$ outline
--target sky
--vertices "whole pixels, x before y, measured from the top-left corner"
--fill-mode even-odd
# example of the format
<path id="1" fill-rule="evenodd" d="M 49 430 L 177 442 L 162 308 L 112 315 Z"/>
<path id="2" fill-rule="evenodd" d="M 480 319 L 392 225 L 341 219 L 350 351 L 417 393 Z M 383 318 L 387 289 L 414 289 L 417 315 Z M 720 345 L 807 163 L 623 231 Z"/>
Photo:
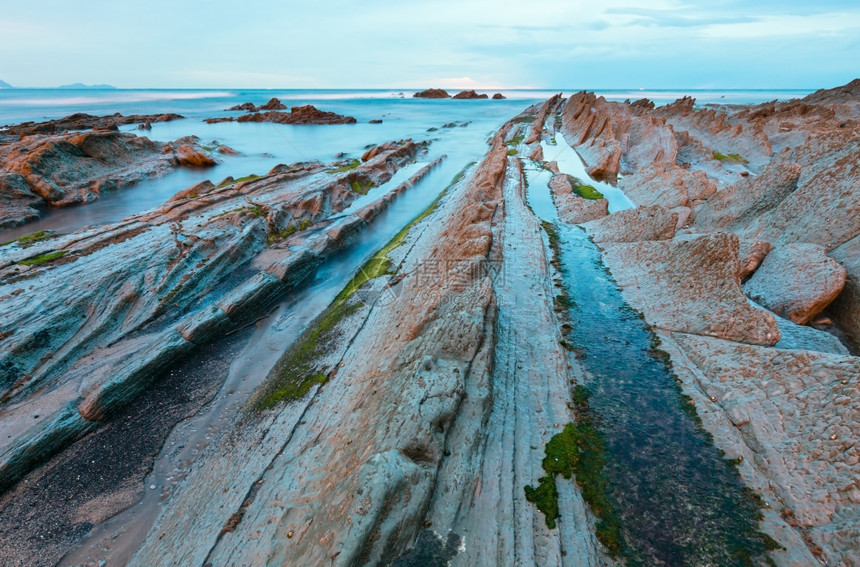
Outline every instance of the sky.
<path id="1" fill-rule="evenodd" d="M 860 76 L 860 0 L 711 0 L 707 1 L 559 0 L 363 0 L 272 1 L 268 0 L 146 0 L 29 0 L 4 3 L 0 20 L 0 79 L 19 87 L 48 87 L 71 83 L 105 83 L 124 88 L 536 88 L 540 89 L 687 88 L 815 88 L 841 85 Z"/>

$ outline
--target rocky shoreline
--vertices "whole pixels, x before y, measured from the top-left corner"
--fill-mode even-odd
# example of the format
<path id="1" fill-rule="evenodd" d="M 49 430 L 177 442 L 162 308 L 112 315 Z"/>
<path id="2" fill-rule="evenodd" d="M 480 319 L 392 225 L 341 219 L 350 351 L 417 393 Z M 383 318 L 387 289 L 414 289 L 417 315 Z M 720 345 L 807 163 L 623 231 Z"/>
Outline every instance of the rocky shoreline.
<path id="1" fill-rule="evenodd" d="M 601 387 L 586 344 L 576 344 L 577 266 L 569 263 L 570 231 L 584 231 L 625 305 L 618 326 L 633 312 L 656 338 L 643 356 L 656 358 L 678 391 L 670 405 L 720 450 L 757 501 L 752 534 L 745 565 L 853 565 L 860 542 L 860 357 L 860 169 L 860 80 L 796 100 L 748 106 L 699 106 L 689 97 L 659 108 L 649 101 L 610 102 L 589 92 L 551 98 L 513 118 L 491 137 L 486 157 L 457 176 L 438 200 L 367 260 L 354 278 L 281 354 L 208 442 L 122 557 L 130 565 L 178 564 L 617 565 L 641 554 L 672 565 L 665 549 L 644 550 L 618 510 L 625 486 L 594 487 L 613 464 L 589 465 L 583 449 L 615 442 L 587 393 Z M 14 526 L 0 533 L 13 565 L 57 563 L 109 515 L 141 499 L 141 467 L 111 475 L 118 489 L 71 490 L 56 540 L 43 546 L 25 537 L 29 514 L 46 515 L 35 488 L 56 471 L 77 469 L 100 454 L 98 439 L 134 435 L 122 422 L 140 423 L 170 374 L 188 360 L 206 361 L 207 345 L 255 321 L 352 245 L 394 201 L 427 175 L 435 163 L 419 164 L 425 144 L 400 139 L 367 150 L 361 160 L 278 166 L 265 176 L 189 187 L 161 207 L 108 226 L 62 235 L 45 234 L 0 245 L 0 508 L 0 517 Z M 53 203 L 87 199 L 98 179 L 121 179 L 124 171 L 102 168 L 76 184 L 56 182 L 78 166 L 24 174 L 6 163 L 37 163 L 35 146 L 146 145 L 147 157 L 128 168 L 138 172 L 179 165 L 179 147 L 109 131 L 38 134 L 1 146 L 4 168 L 33 186 L 54 183 L 64 194 Z M 214 375 L 176 384 L 177 392 L 197 392 L 157 430 L 198 411 L 222 379 L 227 359 L 212 355 Z M 578 176 L 550 152 L 569 143 L 594 179 Z M 235 107 L 246 118 L 282 115 L 275 99 L 260 107 Z M 634 206 L 612 206 L 596 180 L 612 182 Z M 714 528 L 714 549 L 686 550 L 690 557 L 724 557 Z M 572 458 L 571 474 L 555 472 L 548 458 Z M 95 546 L 74 561 L 111 559 Z M 589 411 L 597 411 L 595 433 L 583 427 Z M 581 437 L 558 454 L 573 426 Z M 155 443 L 135 454 L 149 460 Z M 538 498 L 528 488 L 553 486 Z"/>

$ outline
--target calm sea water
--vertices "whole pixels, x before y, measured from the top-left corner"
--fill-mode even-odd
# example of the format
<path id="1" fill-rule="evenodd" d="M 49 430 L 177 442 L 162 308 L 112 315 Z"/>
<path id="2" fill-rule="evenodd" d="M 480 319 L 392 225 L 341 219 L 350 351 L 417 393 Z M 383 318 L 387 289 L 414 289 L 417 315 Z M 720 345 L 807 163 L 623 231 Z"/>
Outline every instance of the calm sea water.
<path id="1" fill-rule="evenodd" d="M 205 179 L 218 183 L 223 178 L 265 173 L 277 164 L 316 160 L 330 163 L 340 152 L 352 157 L 360 156 L 367 146 L 406 138 L 432 141 L 429 159 L 446 154 L 444 169 L 453 175 L 469 162 L 479 160 L 486 150 L 486 141 L 502 123 L 528 106 L 551 97 L 559 91 L 502 91 L 508 100 L 428 100 L 411 98 L 415 90 L 170 90 L 148 89 L 91 90 L 44 89 L 0 89 L 0 125 L 60 118 L 78 112 L 100 115 L 117 113 L 134 114 L 179 113 L 186 119 L 156 124 L 144 134 L 131 124 L 122 128 L 163 142 L 194 134 L 205 144 L 225 144 L 241 152 L 239 156 L 223 156 L 218 167 L 202 170 L 181 169 L 162 178 L 144 181 L 133 187 L 101 196 L 99 201 L 84 206 L 45 211 L 40 220 L 21 227 L 0 232 L 0 242 L 44 228 L 67 232 L 89 225 L 109 223 L 162 204 L 176 192 Z M 298 126 L 251 123 L 204 124 L 205 118 L 242 114 L 225 112 L 226 108 L 245 102 L 261 104 L 276 96 L 288 106 L 309 104 L 327 110 L 356 117 L 357 125 Z M 723 91 L 640 90 L 597 91 L 612 100 L 649 98 L 662 105 L 685 95 L 694 96 L 701 103 L 752 103 L 803 96 L 810 91 L 731 90 Z M 368 124 L 373 119 L 381 119 L 383 124 Z"/>

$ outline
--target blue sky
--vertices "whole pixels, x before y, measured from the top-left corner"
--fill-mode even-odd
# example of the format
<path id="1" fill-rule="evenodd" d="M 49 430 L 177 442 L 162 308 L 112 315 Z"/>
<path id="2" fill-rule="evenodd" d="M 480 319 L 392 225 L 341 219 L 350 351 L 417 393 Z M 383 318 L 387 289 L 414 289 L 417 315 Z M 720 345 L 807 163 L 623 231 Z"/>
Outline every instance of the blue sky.
<path id="1" fill-rule="evenodd" d="M 811 88 L 836 86 L 860 76 L 860 1 L 818 0 L 692 1 L 572 0 L 458 0 L 270 2 L 261 0 L 210 0 L 206 2 L 151 0 L 142 3 L 125 0 L 31 0 L 5 3 L 0 28 L 0 78 L 16 86 L 44 87 L 74 82 L 107 83 L 120 87 L 259 88 L 530 88 Z"/>

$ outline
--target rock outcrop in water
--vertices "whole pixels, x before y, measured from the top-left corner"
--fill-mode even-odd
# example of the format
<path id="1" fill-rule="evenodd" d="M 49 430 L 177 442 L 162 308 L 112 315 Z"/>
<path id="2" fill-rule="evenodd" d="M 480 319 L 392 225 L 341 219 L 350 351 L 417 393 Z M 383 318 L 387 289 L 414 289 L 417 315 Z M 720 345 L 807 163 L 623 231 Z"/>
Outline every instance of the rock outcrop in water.
<path id="1" fill-rule="evenodd" d="M 269 111 L 276 110 L 283 110 L 287 107 L 277 98 L 273 97 L 265 104 L 257 106 L 250 102 L 236 105 L 226 110 L 231 111 L 242 111 L 255 112 L 263 110 Z"/>
<path id="2" fill-rule="evenodd" d="M 412 95 L 415 98 L 451 98 L 448 92 L 443 89 L 431 89 L 433 88 L 418 92 Z"/>
<path id="3" fill-rule="evenodd" d="M 63 132 L 94 129 L 99 130 L 115 130 L 117 126 L 138 123 L 148 123 L 165 122 L 184 118 L 183 116 L 171 113 L 151 115 L 123 115 L 119 113 L 107 116 L 94 116 L 82 113 L 78 113 L 63 118 L 39 123 L 27 122 L 0 129 L 0 137 L 7 135 L 25 136 L 58 134 Z"/>
<path id="4" fill-rule="evenodd" d="M 856 161 L 860 139 L 855 90 L 851 85 L 796 101 L 745 107 L 698 107 L 688 98 L 657 109 L 652 102 L 613 103 L 587 92 L 533 106 L 495 132 L 484 160 L 459 174 L 439 199 L 364 263 L 353 279 L 266 368 L 259 385 L 236 399 L 233 383 L 170 418 L 221 411 L 217 427 L 202 418 L 206 441 L 164 479 L 154 505 L 120 530 L 114 525 L 65 562 L 107 558 L 131 565 L 331 564 L 336 565 L 614 565 L 645 556 L 644 564 L 762 564 L 769 560 L 780 566 L 851 563 L 860 542 L 860 452 L 854 440 L 860 436 L 860 359 L 851 355 L 860 326 L 860 174 Z M 262 177 L 194 185 L 157 209 L 109 226 L 63 235 L 41 234 L 0 247 L 0 424 L 6 435 L 0 443 L 0 540 L 14 563 L 53 564 L 90 531 L 80 520 L 140 499 L 121 486 L 141 483 L 141 473 L 116 473 L 115 487 L 51 510 L 64 535 L 46 543 L 11 527 L 47 510 L 38 488 L 52 475 L 90 464 L 103 448 L 97 435 L 135 417 L 136 404 L 172 375 L 179 363 L 265 315 L 274 298 L 288 296 L 363 234 L 388 205 L 429 171 L 432 164 L 412 165 L 423 145 L 397 140 L 367 148 L 361 159 L 279 166 Z M 658 407 L 648 406 L 633 390 L 620 420 L 589 406 L 589 392 L 601 389 L 592 350 L 571 340 L 584 335 L 612 348 L 618 384 L 641 388 L 639 369 L 664 372 L 652 387 L 666 389 Z M 629 461 L 661 465 L 632 472 L 642 486 L 612 486 L 609 458 L 649 419 L 705 438 L 709 451 L 645 454 L 677 445 L 637 444 Z M 615 179 L 636 207 L 624 210 L 609 191 L 602 197 L 542 155 L 551 142 L 575 147 L 593 176 Z M 673 475 L 678 460 L 701 465 L 670 495 L 651 488 Z M 676 541 L 673 534 L 634 534 L 631 527 L 651 521 L 695 527 Z M 608 295 L 575 295 L 595 273 L 624 298 L 620 311 Z M 381 195 L 373 191 L 407 166 L 412 177 Z M 647 334 L 642 352 L 623 331 L 633 321 Z M 568 260 L 574 246 L 590 246 L 589 269 Z M 537 193 L 545 195 L 553 211 L 541 219 Z M 755 500 L 738 488 L 741 482 L 761 498 L 760 521 Z M 668 509 L 706 512 L 672 519 Z M 627 501 L 646 502 L 631 519 Z M 719 483 L 702 471 L 724 471 Z"/>
<path id="5" fill-rule="evenodd" d="M 58 207 L 90 202 L 98 198 L 101 193 L 124 188 L 145 179 L 160 176 L 178 167 L 210 167 L 216 164 L 215 160 L 201 148 L 196 138 L 188 137 L 164 144 L 131 134 L 112 131 L 94 131 L 90 132 L 27 136 L 18 141 L 0 145 L 0 229 L 16 226 L 38 218 L 39 211 L 47 207 Z"/>
<path id="6" fill-rule="evenodd" d="M 464 91 L 466 90 L 460 92 L 452 97 L 454 99 L 470 99 L 474 100 L 479 99 L 487 99 L 489 98 L 487 94 L 479 94 L 473 90 Z"/>
<path id="7" fill-rule="evenodd" d="M 320 110 L 311 105 L 292 107 L 289 113 L 275 111 L 257 112 L 265 107 L 260 107 L 249 113 L 236 118 L 232 117 L 211 118 L 203 121 L 207 123 L 232 122 L 268 122 L 282 124 L 309 125 L 342 124 L 352 124 L 357 122 L 354 117 L 346 116 L 331 112 Z"/>

